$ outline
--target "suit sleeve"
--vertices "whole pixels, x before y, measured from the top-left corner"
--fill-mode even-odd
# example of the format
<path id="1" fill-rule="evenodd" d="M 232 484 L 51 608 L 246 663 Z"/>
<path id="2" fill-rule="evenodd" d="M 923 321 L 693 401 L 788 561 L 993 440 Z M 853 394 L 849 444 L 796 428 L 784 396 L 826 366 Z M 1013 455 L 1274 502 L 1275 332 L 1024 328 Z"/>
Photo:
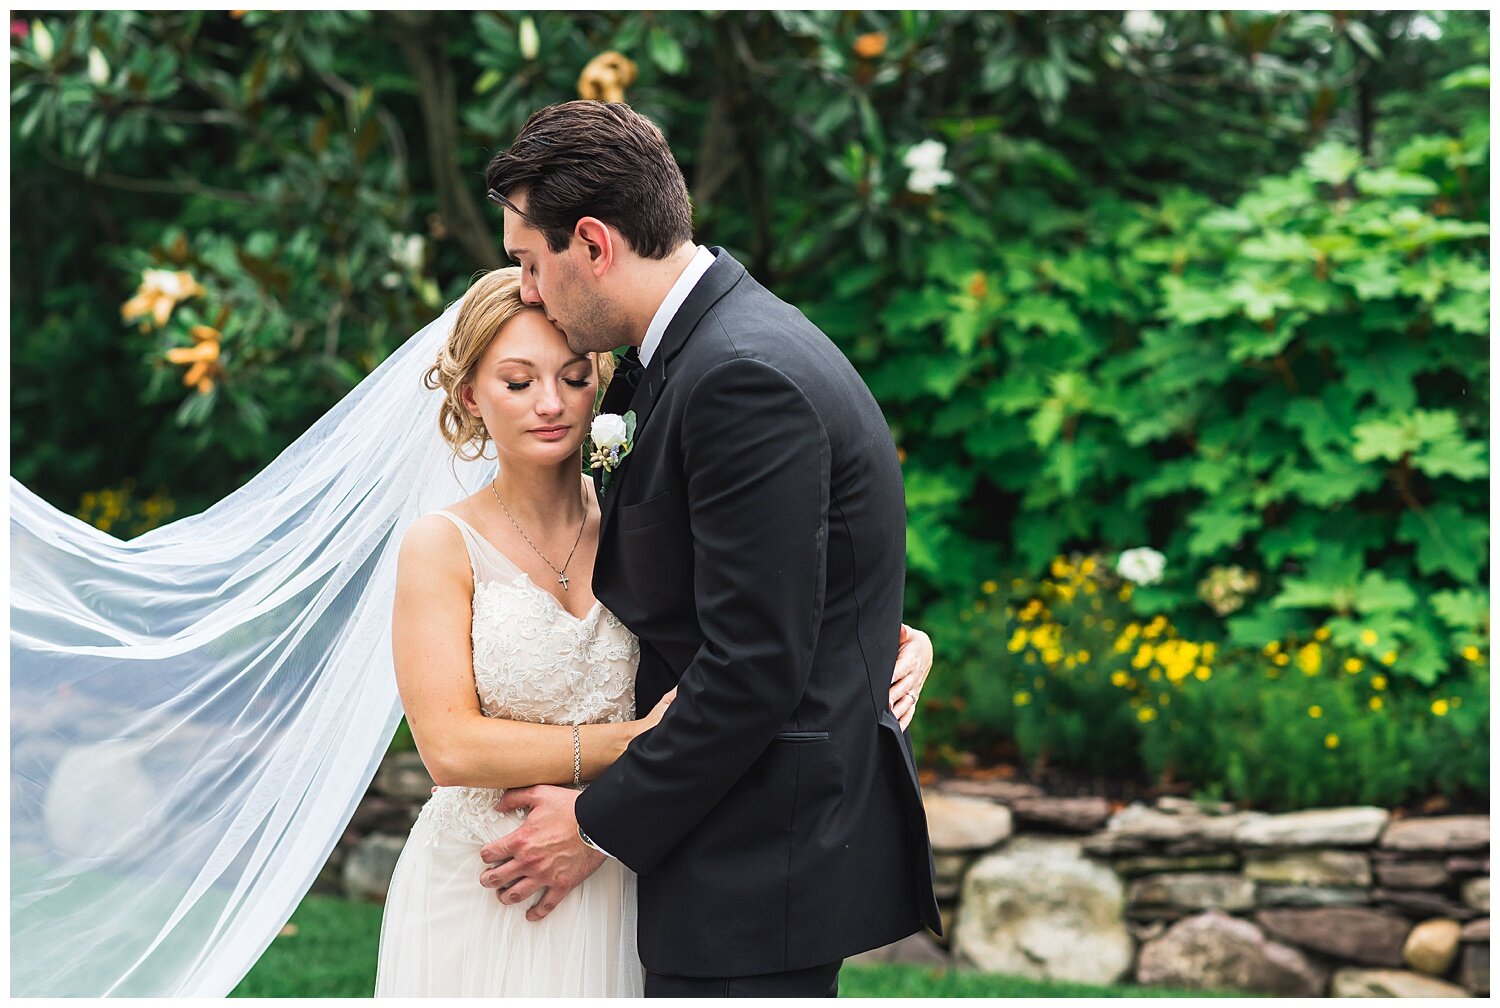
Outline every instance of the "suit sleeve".
<path id="1" fill-rule="evenodd" d="M 594 841 L 639 874 L 650 871 L 681 842 L 758 759 L 799 704 L 809 677 L 823 615 L 831 454 L 827 434 L 815 410 L 796 384 L 775 368 L 759 361 L 734 359 L 707 372 L 689 395 L 681 417 L 684 473 L 693 550 L 697 619 L 705 640 L 679 680 L 678 695 L 657 727 L 639 738 L 579 799 L 575 809 L 581 826 Z"/>

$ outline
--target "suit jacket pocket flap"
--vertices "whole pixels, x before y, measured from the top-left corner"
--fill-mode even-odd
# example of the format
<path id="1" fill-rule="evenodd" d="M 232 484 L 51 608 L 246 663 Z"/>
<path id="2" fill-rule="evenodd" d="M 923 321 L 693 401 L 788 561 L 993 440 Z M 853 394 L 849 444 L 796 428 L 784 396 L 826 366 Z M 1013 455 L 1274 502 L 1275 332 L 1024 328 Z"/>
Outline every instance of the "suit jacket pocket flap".
<path id="1" fill-rule="evenodd" d="M 620 506 L 619 515 L 619 526 L 622 531 L 644 527 L 669 519 L 679 514 L 676 498 L 672 492 L 668 490 L 640 503 Z"/>

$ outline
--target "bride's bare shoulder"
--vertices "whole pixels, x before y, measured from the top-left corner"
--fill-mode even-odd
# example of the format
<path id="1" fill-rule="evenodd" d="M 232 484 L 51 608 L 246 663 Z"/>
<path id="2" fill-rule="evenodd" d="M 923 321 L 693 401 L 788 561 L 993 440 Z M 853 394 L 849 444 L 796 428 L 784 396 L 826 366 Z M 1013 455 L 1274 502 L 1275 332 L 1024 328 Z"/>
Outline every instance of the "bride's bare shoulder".
<path id="1" fill-rule="evenodd" d="M 460 530 L 451 518 L 439 512 L 431 512 L 415 519 L 408 527 L 402 537 L 398 562 L 402 568 L 436 573 L 448 570 L 467 572 L 467 549 Z M 450 515 L 458 515 L 454 507 L 442 509 Z"/>

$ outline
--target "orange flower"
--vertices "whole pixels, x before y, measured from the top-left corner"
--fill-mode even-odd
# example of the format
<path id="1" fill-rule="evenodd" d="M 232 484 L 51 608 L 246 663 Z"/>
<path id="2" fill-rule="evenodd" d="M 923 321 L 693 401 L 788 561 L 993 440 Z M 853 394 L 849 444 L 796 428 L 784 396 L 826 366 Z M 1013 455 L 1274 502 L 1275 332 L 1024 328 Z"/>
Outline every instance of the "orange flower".
<path id="1" fill-rule="evenodd" d="M 625 102 L 625 89 L 635 82 L 637 75 L 637 64 L 618 52 L 606 51 L 593 58 L 583 69 L 577 83 L 579 98 L 609 102 Z"/>
<path id="2" fill-rule="evenodd" d="M 184 271 L 146 270 L 143 274 L 142 282 L 136 294 L 121 307 L 122 320 L 127 323 L 139 318 L 152 317 L 157 327 L 164 327 L 177 303 L 205 294 L 204 290 L 190 274 Z"/>
<path id="3" fill-rule="evenodd" d="M 887 35 L 882 32 L 871 32 L 859 36 L 855 41 L 853 47 L 854 52 L 859 58 L 868 60 L 877 58 L 884 53 L 887 47 Z"/>
<path id="4" fill-rule="evenodd" d="M 204 395 L 213 390 L 216 376 L 222 375 L 223 370 L 219 363 L 221 334 L 218 330 L 206 325 L 194 325 L 190 331 L 196 343 L 193 347 L 174 348 L 167 351 L 166 358 L 170 363 L 191 365 L 184 376 L 184 386 L 196 387 L 198 392 Z"/>

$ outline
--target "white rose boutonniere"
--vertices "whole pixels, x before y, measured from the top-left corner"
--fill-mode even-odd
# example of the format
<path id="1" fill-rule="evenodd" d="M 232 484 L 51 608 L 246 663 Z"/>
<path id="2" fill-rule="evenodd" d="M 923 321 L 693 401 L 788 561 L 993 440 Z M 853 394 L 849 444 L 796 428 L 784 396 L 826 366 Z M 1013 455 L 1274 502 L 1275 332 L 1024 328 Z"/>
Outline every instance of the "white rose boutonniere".
<path id="1" fill-rule="evenodd" d="M 633 447 L 636 422 L 634 411 L 628 411 L 623 417 L 617 414 L 601 414 L 593 420 L 590 433 L 590 467 L 601 471 L 601 494 L 606 493 L 615 471 Z"/>

